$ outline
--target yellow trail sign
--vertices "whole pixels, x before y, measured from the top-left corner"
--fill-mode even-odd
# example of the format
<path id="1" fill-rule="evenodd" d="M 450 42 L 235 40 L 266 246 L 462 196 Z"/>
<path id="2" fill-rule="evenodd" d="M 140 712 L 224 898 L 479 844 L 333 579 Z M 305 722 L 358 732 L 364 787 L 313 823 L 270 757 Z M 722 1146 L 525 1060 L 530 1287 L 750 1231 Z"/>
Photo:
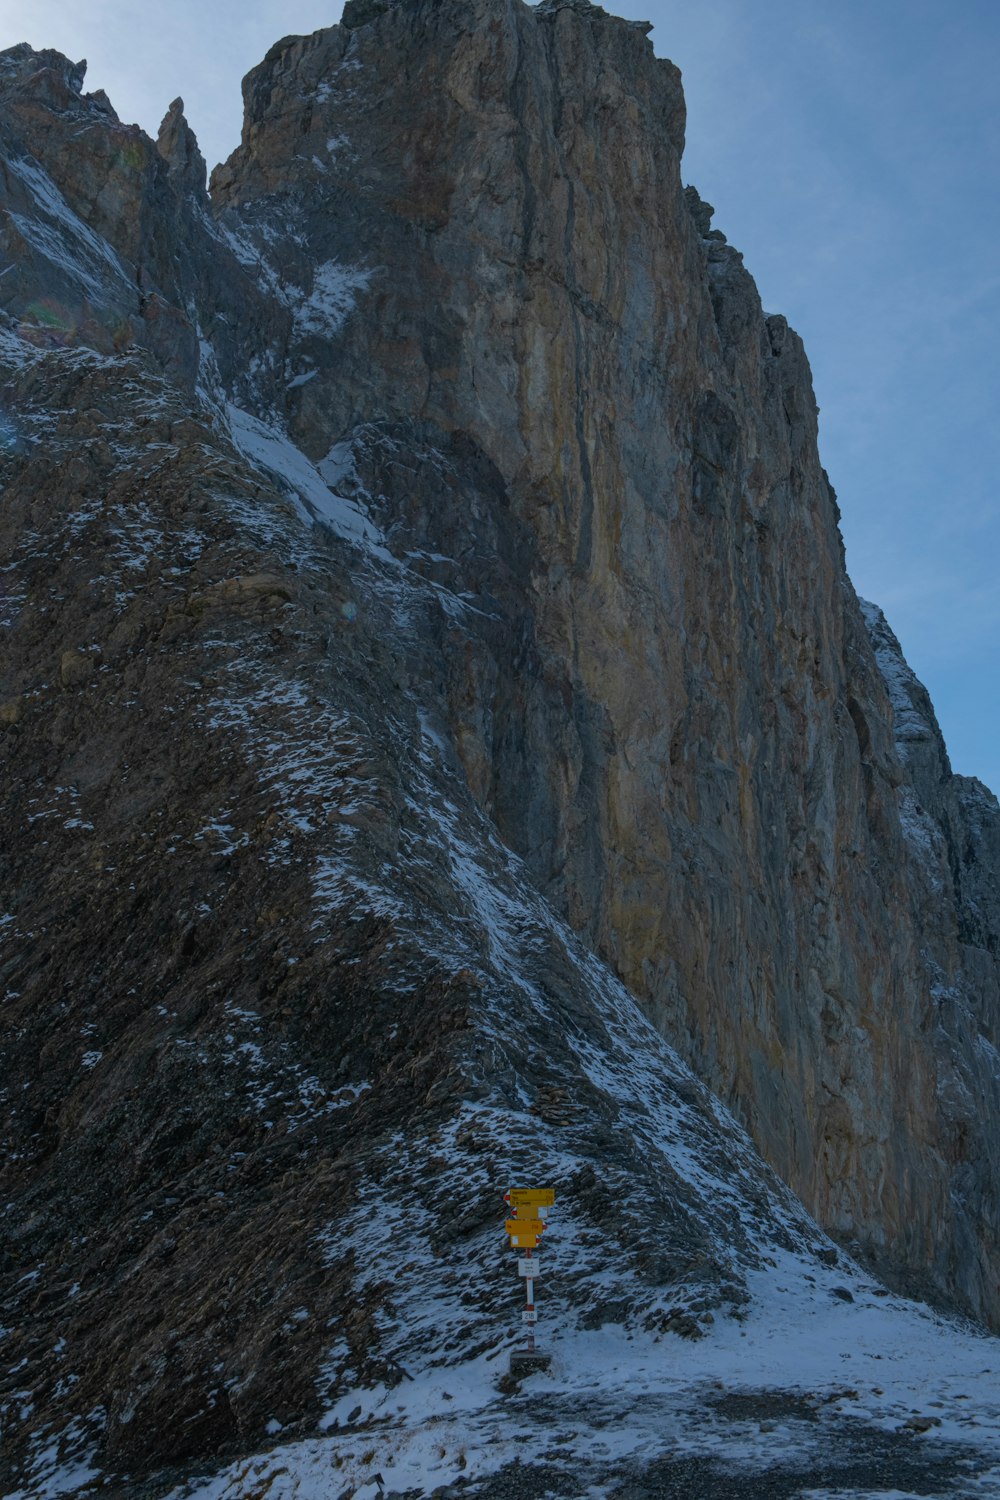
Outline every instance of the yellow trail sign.
<path id="1" fill-rule="evenodd" d="M 545 1223 L 541 1220 L 524 1218 L 526 1219 L 506 1219 L 505 1224 L 505 1231 L 512 1236 L 541 1235 L 546 1227 Z"/>
<path id="2" fill-rule="evenodd" d="M 512 1234 L 510 1238 L 510 1243 L 512 1248 L 525 1249 L 533 1249 L 537 1247 L 538 1243 L 538 1236 L 534 1234 Z"/>
<path id="3" fill-rule="evenodd" d="M 535 1206 L 552 1206 L 555 1201 L 555 1194 L 552 1188 L 534 1189 L 517 1189 L 513 1188 L 508 1191 L 506 1198 L 512 1208 Z"/>

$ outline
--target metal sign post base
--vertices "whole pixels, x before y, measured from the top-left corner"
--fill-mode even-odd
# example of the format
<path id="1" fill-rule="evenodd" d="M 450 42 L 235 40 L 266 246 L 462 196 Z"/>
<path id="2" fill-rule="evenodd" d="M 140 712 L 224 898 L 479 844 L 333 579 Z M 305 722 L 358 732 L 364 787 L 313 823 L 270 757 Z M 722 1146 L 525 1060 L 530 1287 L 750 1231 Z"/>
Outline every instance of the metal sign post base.
<path id="1" fill-rule="evenodd" d="M 537 1350 L 518 1350 L 511 1353 L 509 1371 L 511 1376 L 519 1378 L 548 1369 L 551 1363 L 551 1354 Z"/>

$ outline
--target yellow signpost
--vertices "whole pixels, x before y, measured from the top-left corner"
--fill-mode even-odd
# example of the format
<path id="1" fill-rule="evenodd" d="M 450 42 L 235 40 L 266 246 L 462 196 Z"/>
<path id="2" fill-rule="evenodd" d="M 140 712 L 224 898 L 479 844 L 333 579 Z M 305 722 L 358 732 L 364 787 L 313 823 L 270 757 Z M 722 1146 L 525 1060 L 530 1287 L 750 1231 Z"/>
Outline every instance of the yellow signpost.
<path id="1" fill-rule="evenodd" d="M 512 1217 L 505 1219 L 505 1228 L 511 1247 L 518 1250 L 534 1250 L 546 1228 L 544 1213 L 555 1203 L 555 1191 L 550 1188 L 510 1188 L 504 1195 L 504 1200 L 509 1206 Z M 545 1357 L 536 1353 L 534 1331 L 537 1320 L 537 1311 L 534 1301 L 534 1279 L 538 1272 L 540 1262 L 531 1258 L 519 1260 L 519 1272 L 524 1276 L 526 1285 L 526 1307 L 522 1316 L 528 1330 L 527 1351 L 519 1359 L 546 1362 Z"/>
<path id="2" fill-rule="evenodd" d="M 555 1201 L 555 1194 L 553 1189 L 509 1189 L 504 1199 L 510 1204 L 511 1208 L 516 1210 L 522 1207 L 553 1206 Z"/>
<path id="3" fill-rule="evenodd" d="M 505 1230 L 508 1235 L 524 1236 L 532 1234 L 539 1236 L 545 1231 L 546 1224 L 538 1219 L 525 1217 L 508 1219 L 505 1222 Z"/>

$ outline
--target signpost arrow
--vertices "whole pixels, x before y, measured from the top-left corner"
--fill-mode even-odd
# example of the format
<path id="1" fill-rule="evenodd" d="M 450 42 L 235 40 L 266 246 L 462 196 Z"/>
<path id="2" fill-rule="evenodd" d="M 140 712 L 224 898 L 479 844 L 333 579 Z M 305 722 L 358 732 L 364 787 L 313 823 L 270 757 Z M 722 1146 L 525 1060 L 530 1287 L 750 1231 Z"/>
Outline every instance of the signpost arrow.
<path id="1" fill-rule="evenodd" d="M 546 1226 L 544 1222 L 538 1219 L 526 1218 L 522 1219 L 506 1219 L 505 1224 L 505 1229 L 508 1235 L 528 1235 L 532 1234 L 539 1236 L 544 1233 Z"/>
<path id="2" fill-rule="evenodd" d="M 553 1189 L 523 1189 L 511 1188 L 505 1195 L 505 1201 L 509 1203 L 512 1208 L 529 1207 L 551 1207 L 555 1201 L 555 1194 Z"/>

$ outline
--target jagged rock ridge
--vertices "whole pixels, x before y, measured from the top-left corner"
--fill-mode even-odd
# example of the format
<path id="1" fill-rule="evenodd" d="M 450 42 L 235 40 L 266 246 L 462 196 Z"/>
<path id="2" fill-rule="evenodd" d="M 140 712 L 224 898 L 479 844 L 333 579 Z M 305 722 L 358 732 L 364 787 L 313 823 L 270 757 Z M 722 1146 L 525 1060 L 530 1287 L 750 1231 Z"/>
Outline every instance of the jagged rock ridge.
<path id="1" fill-rule="evenodd" d="M 751 278 L 678 173 L 685 118 L 678 74 L 637 28 L 586 4 L 356 4 L 338 27 L 279 43 L 247 80 L 244 143 L 205 191 L 202 160 L 178 99 L 154 144 L 83 89 L 82 67 L 20 47 L 0 56 L 4 143 L 4 635 L 0 712 L 10 758 L 1 917 L 8 1045 L 11 1393 L 30 1434 L 86 1419 L 118 1469 L 247 1449 L 273 1417 L 294 1430 L 351 1380 L 399 1379 L 390 1290 L 329 1253 L 331 1201 L 350 1212 L 419 1178 L 432 1208 L 472 1182 L 463 1236 L 482 1289 L 450 1356 L 489 1346 L 501 1297 L 492 1248 L 495 1188 L 513 1168 L 558 1170 L 583 1223 L 609 1222 L 595 1174 L 618 1173 L 614 1232 L 631 1269 L 623 1319 L 692 1318 L 741 1300 L 744 1269 L 771 1239 L 809 1248 L 810 1229 L 681 1065 L 645 1031 L 600 954 L 694 1070 L 740 1113 L 766 1156 L 834 1233 L 859 1244 L 884 1273 L 996 1320 L 997 802 L 979 784 L 952 777 L 932 714 L 877 614 L 865 621 L 846 577 L 804 353 L 783 318 L 764 319 Z M 720 1209 L 705 1201 L 705 1161 L 724 1185 L 726 1159 L 743 1162 Z M 567 1310 L 594 1299 L 586 1254 L 568 1281 Z M 26 1379 L 58 1337 L 72 1364 Z M 702 1175 L 679 1176 L 680 1143 L 695 1141 Z M 628 1080 L 630 1048 L 653 1074 Z"/>

